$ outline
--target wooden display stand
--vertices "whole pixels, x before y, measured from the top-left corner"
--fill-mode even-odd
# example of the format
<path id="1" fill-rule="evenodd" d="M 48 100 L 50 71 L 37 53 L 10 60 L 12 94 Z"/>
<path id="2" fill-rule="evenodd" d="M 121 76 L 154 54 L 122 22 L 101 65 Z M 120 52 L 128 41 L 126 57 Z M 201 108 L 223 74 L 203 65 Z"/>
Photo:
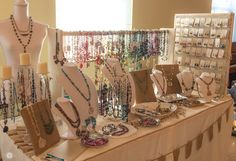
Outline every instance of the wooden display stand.
<path id="1" fill-rule="evenodd" d="M 207 72 L 214 75 L 216 84 L 216 92 L 218 96 L 224 96 L 227 92 L 227 87 L 229 76 L 230 61 L 231 57 L 231 52 L 232 36 L 234 15 L 231 13 L 216 14 L 175 14 L 175 36 L 174 59 L 174 63 L 180 64 L 180 69 L 181 71 L 187 68 L 193 72 L 195 78 L 200 76 L 202 72 Z"/>
<path id="2" fill-rule="evenodd" d="M 46 150 L 51 147 L 55 144 L 59 142 L 60 139 L 58 131 L 54 120 L 51 112 L 50 107 L 48 100 L 43 100 L 43 101 L 35 103 L 35 104 L 26 107 L 21 110 L 21 114 L 23 118 L 25 125 L 30 136 L 31 141 L 34 149 L 35 155 L 38 155 L 42 153 Z M 49 125 L 50 122 L 50 127 Z"/>
<path id="3" fill-rule="evenodd" d="M 157 65 L 154 67 L 158 70 L 162 71 L 163 76 L 166 78 L 167 82 L 167 89 L 166 94 L 171 94 L 178 93 L 180 94 L 182 90 L 181 89 L 179 82 L 176 76 L 179 72 L 179 65 L 177 64 L 160 64 L 162 65 Z"/>
<path id="4" fill-rule="evenodd" d="M 131 83 L 131 87 L 133 85 L 135 90 L 131 92 L 136 92 L 134 93 L 136 94 L 132 95 L 136 97 L 134 99 L 136 103 L 151 102 L 155 102 L 156 100 L 156 99 L 153 88 L 152 83 L 153 85 L 151 78 L 150 79 L 150 74 L 152 73 L 151 69 L 147 69 L 147 70 L 136 71 L 130 72 L 130 74 L 132 77 L 133 83 Z"/>

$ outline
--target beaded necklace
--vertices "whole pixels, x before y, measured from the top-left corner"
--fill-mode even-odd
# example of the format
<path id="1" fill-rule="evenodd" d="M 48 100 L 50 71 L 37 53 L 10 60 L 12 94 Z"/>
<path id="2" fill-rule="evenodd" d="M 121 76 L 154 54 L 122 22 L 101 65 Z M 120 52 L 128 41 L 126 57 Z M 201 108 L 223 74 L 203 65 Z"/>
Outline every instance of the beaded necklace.
<path id="1" fill-rule="evenodd" d="M 60 64 L 62 67 L 66 61 L 66 57 L 65 59 L 64 54 L 61 60 L 59 60 L 60 46 L 60 44 L 58 38 L 58 29 L 56 29 L 56 52 L 54 56 L 53 57 L 55 64 L 61 63 Z"/>
<path id="2" fill-rule="evenodd" d="M 79 113 L 77 109 L 73 103 L 71 102 L 69 102 L 71 106 L 72 107 L 74 112 L 76 115 L 76 121 L 74 121 L 69 117 L 58 103 L 55 104 L 55 106 L 67 120 L 70 124 L 71 126 L 75 128 L 79 128 L 81 120 L 80 119 Z"/>
<path id="3" fill-rule="evenodd" d="M 88 113 L 91 114 L 95 111 L 94 110 L 92 106 L 91 105 L 91 101 L 90 103 L 91 99 L 91 91 L 89 85 L 85 76 L 81 70 L 79 68 L 78 70 L 82 76 L 84 81 L 86 84 L 88 92 L 88 96 L 86 97 L 82 91 L 80 90 L 78 86 L 76 86 L 76 85 L 68 75 L 63 69 L 61 69 L 63 74 L 65 75 L 65 76 L 70 82 L 73 86 L 80 94 L 87 102 L 89 106 Z"/>
<path id="4" fill-rule="evenodd" d="M 1 109 L 3 110 L 3 114 L 4 124 L 3 131 L 4 133 L 8 132 L 9 129 L 7 125 L 8 119 L 7 121 L 8 115 L 8 109 L 9 105 L 6 103 L 6 91 L 5 87 L 4 83 L 5 84 L 3 80 L 2 89 L 2 100 Z"/>
<path id="5" fill-rule="evenodd" d="M 211 96 L 212 94 L 210 90 L 210 87 L 209 87 L 213 82 L 214 79 L 212 78 L 210 82 L 207 82 L 200 77 L 199 78 L 207 87 L 207 96 Z"/>
<path id="6" fill-rule="evenodd" d="M 180 76 L 181 80 L 181 84 L 183 88 L 184 86 L 184 89 L 186 92 L 194 89 L 194 83 L 193 74 L 192 77 L 192 83 L 190 87 L 187 87 L 184 81 L 182 74 Z"/>
<path id="7" fill-rule="evenodd" d="M 23 35 L 21 33 L 21 29 L 20 31 L 16 23 L 13 15 L 11 15 L 10 18 L 13 30 L 16 36 L 18 41 L 23 47 L 24 53 L 28 52 L 27 51 L 26 49 L 29 44 L 30 44 L 32 36 L 33 30 L 33 22 L 31 17 L 29 17 L 29 30 L 27 34 L 23 34 Z M 28 41 L 27 39 L 26 43 L 23 43 L 23 42 L 20 36 L 23 36 L 25 37 L 28 36 Z"/>

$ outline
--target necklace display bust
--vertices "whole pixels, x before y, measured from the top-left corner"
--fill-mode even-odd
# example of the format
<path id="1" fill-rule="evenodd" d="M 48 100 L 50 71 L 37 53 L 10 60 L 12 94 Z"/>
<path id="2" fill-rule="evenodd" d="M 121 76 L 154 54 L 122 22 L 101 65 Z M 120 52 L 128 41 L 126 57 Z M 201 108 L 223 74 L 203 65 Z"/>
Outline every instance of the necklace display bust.
<path id="1" fill-rule="evenodd" d="M 206 72 L 203 72 L 199 77 L 195 79 L 196 84 L 197 83 L 199 95 L 204 98 L 202 99 L 207 102 L 210 102 L 215 96 L 216 84 L 213 76 Z"/>
<path id="2" fill-rule="evenodd" d="M 0 21 L 0 44 L 3 50 L 4 55 L 7 61 L 7 64 L 12 66 L 13 68 L 13 72 L 16 73 L 17 66 L 19 65 L 19 53 L 21 53 L 26 52 L 31 53 L 31 60 L 32 64 L 36 67 L 39 57 L 41 50 L 41 48 L 47 34 L 47 31 L 48 25 L 42 24 L 37 22 L 32 19 L 32 23 L 31 21 L 31 17 L 29 15 L 29 6 L 28 1 L 24 0 L 15 0 L 14 3 L 12 18 L 9 18 L 5 20 Z M 32 26 L 32 33 L 30 33 L 29 28 L 30 28 L 29 24 L 33 25 Z M 32 35 L 29 41 L 29 35 L 27 35 L 27 32 Z M 14 29 L 13 24 L 14 22 L 16 29 Z M 24 51 L 23 43 L 26 46 Z M 25 37 L 24 34 L 21 35 L 20 33 L 25 33 Z M 19 38 L 22 42 L 21 44 L 19 40 Z M 18 35 L 17 37 L 16 33 L 17 31 Z"/>
<path id="3" fill-rule="evenodd" d="M 72 101 L 76 107 L 78 109 L 82 124 L 89 116 L 92 116 L 96 118 L 98 113 L 98 101 L 97 92 L 95 86 L 90 78 L 82 73 L 75 64 L 70 63 L 66 63 L 61 69 L 63 73 L 58 76 L 58 82 L 60 82 L 62 86 L 69 96 L 71 97 Z"/>
<path id="4" fill-rule="evenodd" d="M 194 87 L 194 77 L 192 72 L 188 70 L 183 70 L 183 71 L 179 73 L 176 75 L 182 90 L 182 93 L 186 96 L 190 96 L 192 94 Z"/>

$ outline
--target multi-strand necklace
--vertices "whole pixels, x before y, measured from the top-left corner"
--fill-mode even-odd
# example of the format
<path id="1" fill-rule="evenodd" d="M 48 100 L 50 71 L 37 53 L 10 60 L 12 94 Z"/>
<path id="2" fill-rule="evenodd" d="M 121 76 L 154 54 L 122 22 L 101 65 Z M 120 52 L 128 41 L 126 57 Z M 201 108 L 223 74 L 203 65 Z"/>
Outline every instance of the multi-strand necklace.
<path id="1" fill-rule="evenodd" d="M 4 123 L 3 131 L 4 133 L 8 132 L 8 128 L 9 129 L 7 125 L 8 119 L 8 108 L 9 106 L 6 102 L 6 91 L 4 83 L 4 82 L 3 80 L 2 91 L 2 96 L 1 100 L 2 98 L 0 109 L 4 110 L 3 111 L 3 115 Z M 1 94 L 1 90 L 0 92 Z"/>
<path id="2" fill-rule="evenodd" d="M 82 76 L 83 79 L 86 85 L 88 92 L 88 96 L 85 96 L 85 95 L 73 81 L 69 76 L 64 70 L 65 69 L 61 69 L 63 74 L 65 75 L 65 76 L 70 82 L 73 86 L 79 93 L 87 102 L 89 106 L 88 113 L 91 114 L 95 111 L 94 110 L 91 104 L 91 91 L 89 85 L 85 76 L 81 70 L 79 68 L 78 70 Z"/>
<path id="3" fill-rule="evenodd" d="M 207 96 L 211 96 L 212 94 L 210 90 L 210 86 L 213 82 L 213 80 L 215 79 L 211 78 L 210 82 L 206 82 L 205 80 L 200 77 L 199 78 L 207 87 Z"/>
<path id="4" fill-rule="evenodd" d="M 71 102 L 69 102 L 71 106 L 72 107 L 74 112 L 76 116 L 76 120 L 75 121 L 70 118 L 63 109 L 57 102 L 55 105 L 55 106 L 61 113 L 66 119 L 70 124 L 72 127 L 77 129 L 76 134 L 77 135 L 79 135 L 79 127 L 81 122 L 78 110 L 77 109 L 73 103 Z"/>
<path id="5" fill-rule="evenodd" d="M 31 17 L 29 17 L 28 28 L 28 29 L 24 31 L 19 29 L 19 27 L 17 25 L 13 15 L 11 15 L 10 18 L 13 30 L 16 36 L 18 41 L 23 47 L 24 53 L 28 52 L 27 51 L 26 49 L 29 44 L 30 44 L 32 36 L 33 30 L 33 22 Z M 22 40 L 22 36 L 25 37 L 29 36 L 28 37 L 28 38 L 26 42 L 23 42 Z"/>

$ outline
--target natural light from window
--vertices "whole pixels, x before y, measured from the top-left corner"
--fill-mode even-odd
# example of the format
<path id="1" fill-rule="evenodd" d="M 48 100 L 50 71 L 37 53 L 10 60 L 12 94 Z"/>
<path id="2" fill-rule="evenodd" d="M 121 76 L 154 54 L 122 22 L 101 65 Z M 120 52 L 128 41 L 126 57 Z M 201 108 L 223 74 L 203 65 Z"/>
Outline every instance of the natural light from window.
<path id="1" fill-rule="evenodd" d="M 102 30 L 127 30 L 131 29 L 132 17 L 132 0 L 56 0 L 56 27 L 65 31 L 82 31 L 80 30 L 88 31 L 97 30 L 95 31 Z"/>
<path id="2" fill-rule="evenodd" d="M 225 13 L 232 12 L 236 13 L 236 0 L 212 0 L 212 13 Z M 233 38 L 233 42 L 236 42 L 236 24 L 235 26 L 236 22 L 235 24 L 236 20 L 236 15 L 234 18 L 234 27 Z"/>

